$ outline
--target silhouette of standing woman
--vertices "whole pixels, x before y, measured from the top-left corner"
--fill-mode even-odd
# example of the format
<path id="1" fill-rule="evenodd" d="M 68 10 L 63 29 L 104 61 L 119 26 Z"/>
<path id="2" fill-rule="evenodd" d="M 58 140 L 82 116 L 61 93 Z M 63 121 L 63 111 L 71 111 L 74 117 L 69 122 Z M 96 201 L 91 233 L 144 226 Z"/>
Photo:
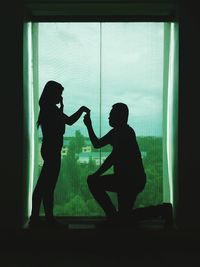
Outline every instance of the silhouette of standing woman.
<path id="1" fill-rule="evenodd" d="M 45 218 L 48 225 L 57 225 L 57 221 L 55 219 L 53 215 L 54 191 L 57 181 L 60 169 L 61 161 L 61 151 L 63 143 L 63 137 L 65 130 L 65 124 L 69 125 L 73 125 L 81 116 L 83 112 L 89 113 L 89 109 L 87 107 L 83 106 L 77 111 L 72 115 L 70 117 L 63 113 L 63 108 L 62 93 L 64 89 L 62 85 L 54 81 L 48 81 L 45 86 L 41 95 L 39 102 L 40 110 L 38 118 L 37 125 L 41 127 L 43 137 L 41 149 L 41 154 L 44 161 L 36 186 L 33 193 L 32 200 L 32 211 L 29 226 L 36 226 L 40 224 L 39 212 L 40 208 L 41 202 L 43 202 L 45 214 Z M 56 106 L 60 103 L 60 107 Z"/>

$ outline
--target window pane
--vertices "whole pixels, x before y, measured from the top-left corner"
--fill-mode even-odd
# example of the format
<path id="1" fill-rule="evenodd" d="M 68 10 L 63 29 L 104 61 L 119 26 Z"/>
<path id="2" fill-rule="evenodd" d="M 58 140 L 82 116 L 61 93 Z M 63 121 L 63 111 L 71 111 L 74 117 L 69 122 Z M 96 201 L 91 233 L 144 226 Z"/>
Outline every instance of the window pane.
<path id="1" fill-rule="evenodd" d="M 102 134 L 105 134 L 110 128 L 108 121 L 108 116 L 113 104 L 121 101 L 129 106 L 129 125 L 134 128 L 142 154 L 144 164 L 147 177 L 147 184 L 144 191 L 140 194 L 135 207 L 140 207 L 155 204 L 162 202 L 162 142 L 163 80 L 163 56 L 164 34 L 164 23 L 103 23 L 102 26 L 102 87 L 102 113 L 101 117 L 102 123 Z"/>
<path id="2" fill-rule="evenodd" d="M 91 117 L 94 124 L 94 129 L 98 136 L 100 131 L 99 127 L 100 123 L 100 100 L 99 96 L 100 76 L 100 59 L 99 55 L 100 51 L 100 44 L 99 23 L 39 23 L 39 81 L 40 95 L 45 83 L 49 80 L 55 80 L 62 84 L 65 88 L 63 93 L 64 107 L 64 111 L 68 116 L 74 113 L 83 105 L 89 107 L 92 111 Z M 93 199 L 88 189 L 86 180 L 88 175 L 95 171 L 100 161 L 100 152 L 94 150 L 89 140 L 86 128 L 83 123 L 83 117 L 72 126 L 67 126 L 64 139 L 64 143 L 62 151 L 62 161 L 60 173 L 54 196 L 55 204 L 54 211 L 56 215 L 100 215 L 102 212 Z M 38 165 L 42 166 L 41 155 Z M 41 145 L 41 137 L 38 144 Z"/>
<path id="3" fill-rule="evenodd" d="M 162 202 L 162 147 L 163 69 L 163 23 L 43 23 L 39 23 L 39 62 L 39 81 L 40 95 L 45 84 L 49 80 L 59 81 L 65 88 L 63 93 L 64 105 L 64 111 L 68 116 L 75 112 L 80 106 L 85 105 L 91 109 L 91 117 L 96 135 L 103 135 L 110 130 L 108 123 L 109 112 L 113 104 L 117 102 L 123 102 L 127 104 L 130 112 L 129 119 L 129 125 L 135 129 L 139 144 L 142 152 L 144 164 L 148 179 L 147 185 L 144 192 L 138 198 L 136 206 L 144 206 Z M 62 165 L 55 193 L 55 215 L 77 216 L 88 216 L 105 215 L 95 202 L 88 189 L 86 180 L 88 175 L 96 170 L 100 163 L 100 154 L 102 162 L 111 151 L 111 147 L 107 146 L 100 151 L 93 148 L 89 140 L 86 129 L 81 118 L 76 124 L 67 127 L 65 134 L 62 152 Z M 42 159 L 39 152 L 38 167 L 38 175 L 42 165 Z M 41 132 L 39 132 L 39 149 L 41 145 Z M 111 195 L 114 201 L 116 196 Z M 43 214 L 43 208 L 40 213 Z"/>

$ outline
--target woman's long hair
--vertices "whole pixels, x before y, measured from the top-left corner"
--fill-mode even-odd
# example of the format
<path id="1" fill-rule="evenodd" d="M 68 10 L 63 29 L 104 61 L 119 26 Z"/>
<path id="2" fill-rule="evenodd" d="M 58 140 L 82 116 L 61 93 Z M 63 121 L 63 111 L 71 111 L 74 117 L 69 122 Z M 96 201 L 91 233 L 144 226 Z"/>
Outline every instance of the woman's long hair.
<path id="1" fill-rule="evenodd" d="M 44 110 L 49 108 L 54 103 L 54 99 L 58 89 L 61 94 L 64 88 L 60 83 L 50 80 L 52 81 L 48 81 L 45 85 L 42 93 L 40 97 L 39 102 L 40 109 L 37 122 L 37 127 L 39 127 L 41 125 L 42 121 L 42 114 Z"/>

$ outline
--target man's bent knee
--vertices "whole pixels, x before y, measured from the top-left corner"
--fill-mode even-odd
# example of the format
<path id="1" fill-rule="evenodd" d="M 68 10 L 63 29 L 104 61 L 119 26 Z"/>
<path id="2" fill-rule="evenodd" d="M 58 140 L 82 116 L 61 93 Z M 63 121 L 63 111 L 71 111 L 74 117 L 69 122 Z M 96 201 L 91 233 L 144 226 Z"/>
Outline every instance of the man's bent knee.
<path id="1" fill-rule="evenodd" d="M 97 177 L 90 175 L 87 177 L 87 182 L 88 186 L 95 184 L 96 184 L 96 179 L 95 178 Z"/>

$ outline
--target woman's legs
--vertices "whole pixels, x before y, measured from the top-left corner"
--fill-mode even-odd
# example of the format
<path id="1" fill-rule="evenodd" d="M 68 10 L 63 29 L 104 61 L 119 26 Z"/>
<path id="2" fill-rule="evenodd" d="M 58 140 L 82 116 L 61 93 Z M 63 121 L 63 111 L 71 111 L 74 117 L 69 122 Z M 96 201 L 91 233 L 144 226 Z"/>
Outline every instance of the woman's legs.
<path id="1" fill-rule="evenodd" d="M 60 162 L 61 164 L 60 156 L 56 158 L 55 157 L 53 161 L 49 162 L 48 163 L 47 171 L 46 173 L 47 177 L 47 181 L 45 185 L 45 188 L 43 198 L 43 202 L 45 213 L 46 220 L 49 221 L 53 220 L 53 215 L 54 197 L 54 190 L 58 179 L 60 168 Z"/>
<path id="2" fill-rule="evenodd" d="M 32 207 L 31 220 L 33 220 L 35 221 L 39 219 L 39 212 L 42 200 L 44 193 L 45 184 L 46 176 L 46 165 L 44 164 L 42 168 L 41 172 L 34 190 L 32 198 Z"/>
<path id="3" fill-rule="evenodd" d="M 32 196 L 32 209 L 31 218 L 30 216 L 31 221 L 38 221 L 39 219 L 39 213 L 42 200 L 44 205 L 45 215 L 47 219 L 53 218 L 53 197 L 54 191 L 58 177 L 60 168 L 60 155 L 59 157 L 49 158 L 45 159 L 44 162 L 42 169 Z"/>

